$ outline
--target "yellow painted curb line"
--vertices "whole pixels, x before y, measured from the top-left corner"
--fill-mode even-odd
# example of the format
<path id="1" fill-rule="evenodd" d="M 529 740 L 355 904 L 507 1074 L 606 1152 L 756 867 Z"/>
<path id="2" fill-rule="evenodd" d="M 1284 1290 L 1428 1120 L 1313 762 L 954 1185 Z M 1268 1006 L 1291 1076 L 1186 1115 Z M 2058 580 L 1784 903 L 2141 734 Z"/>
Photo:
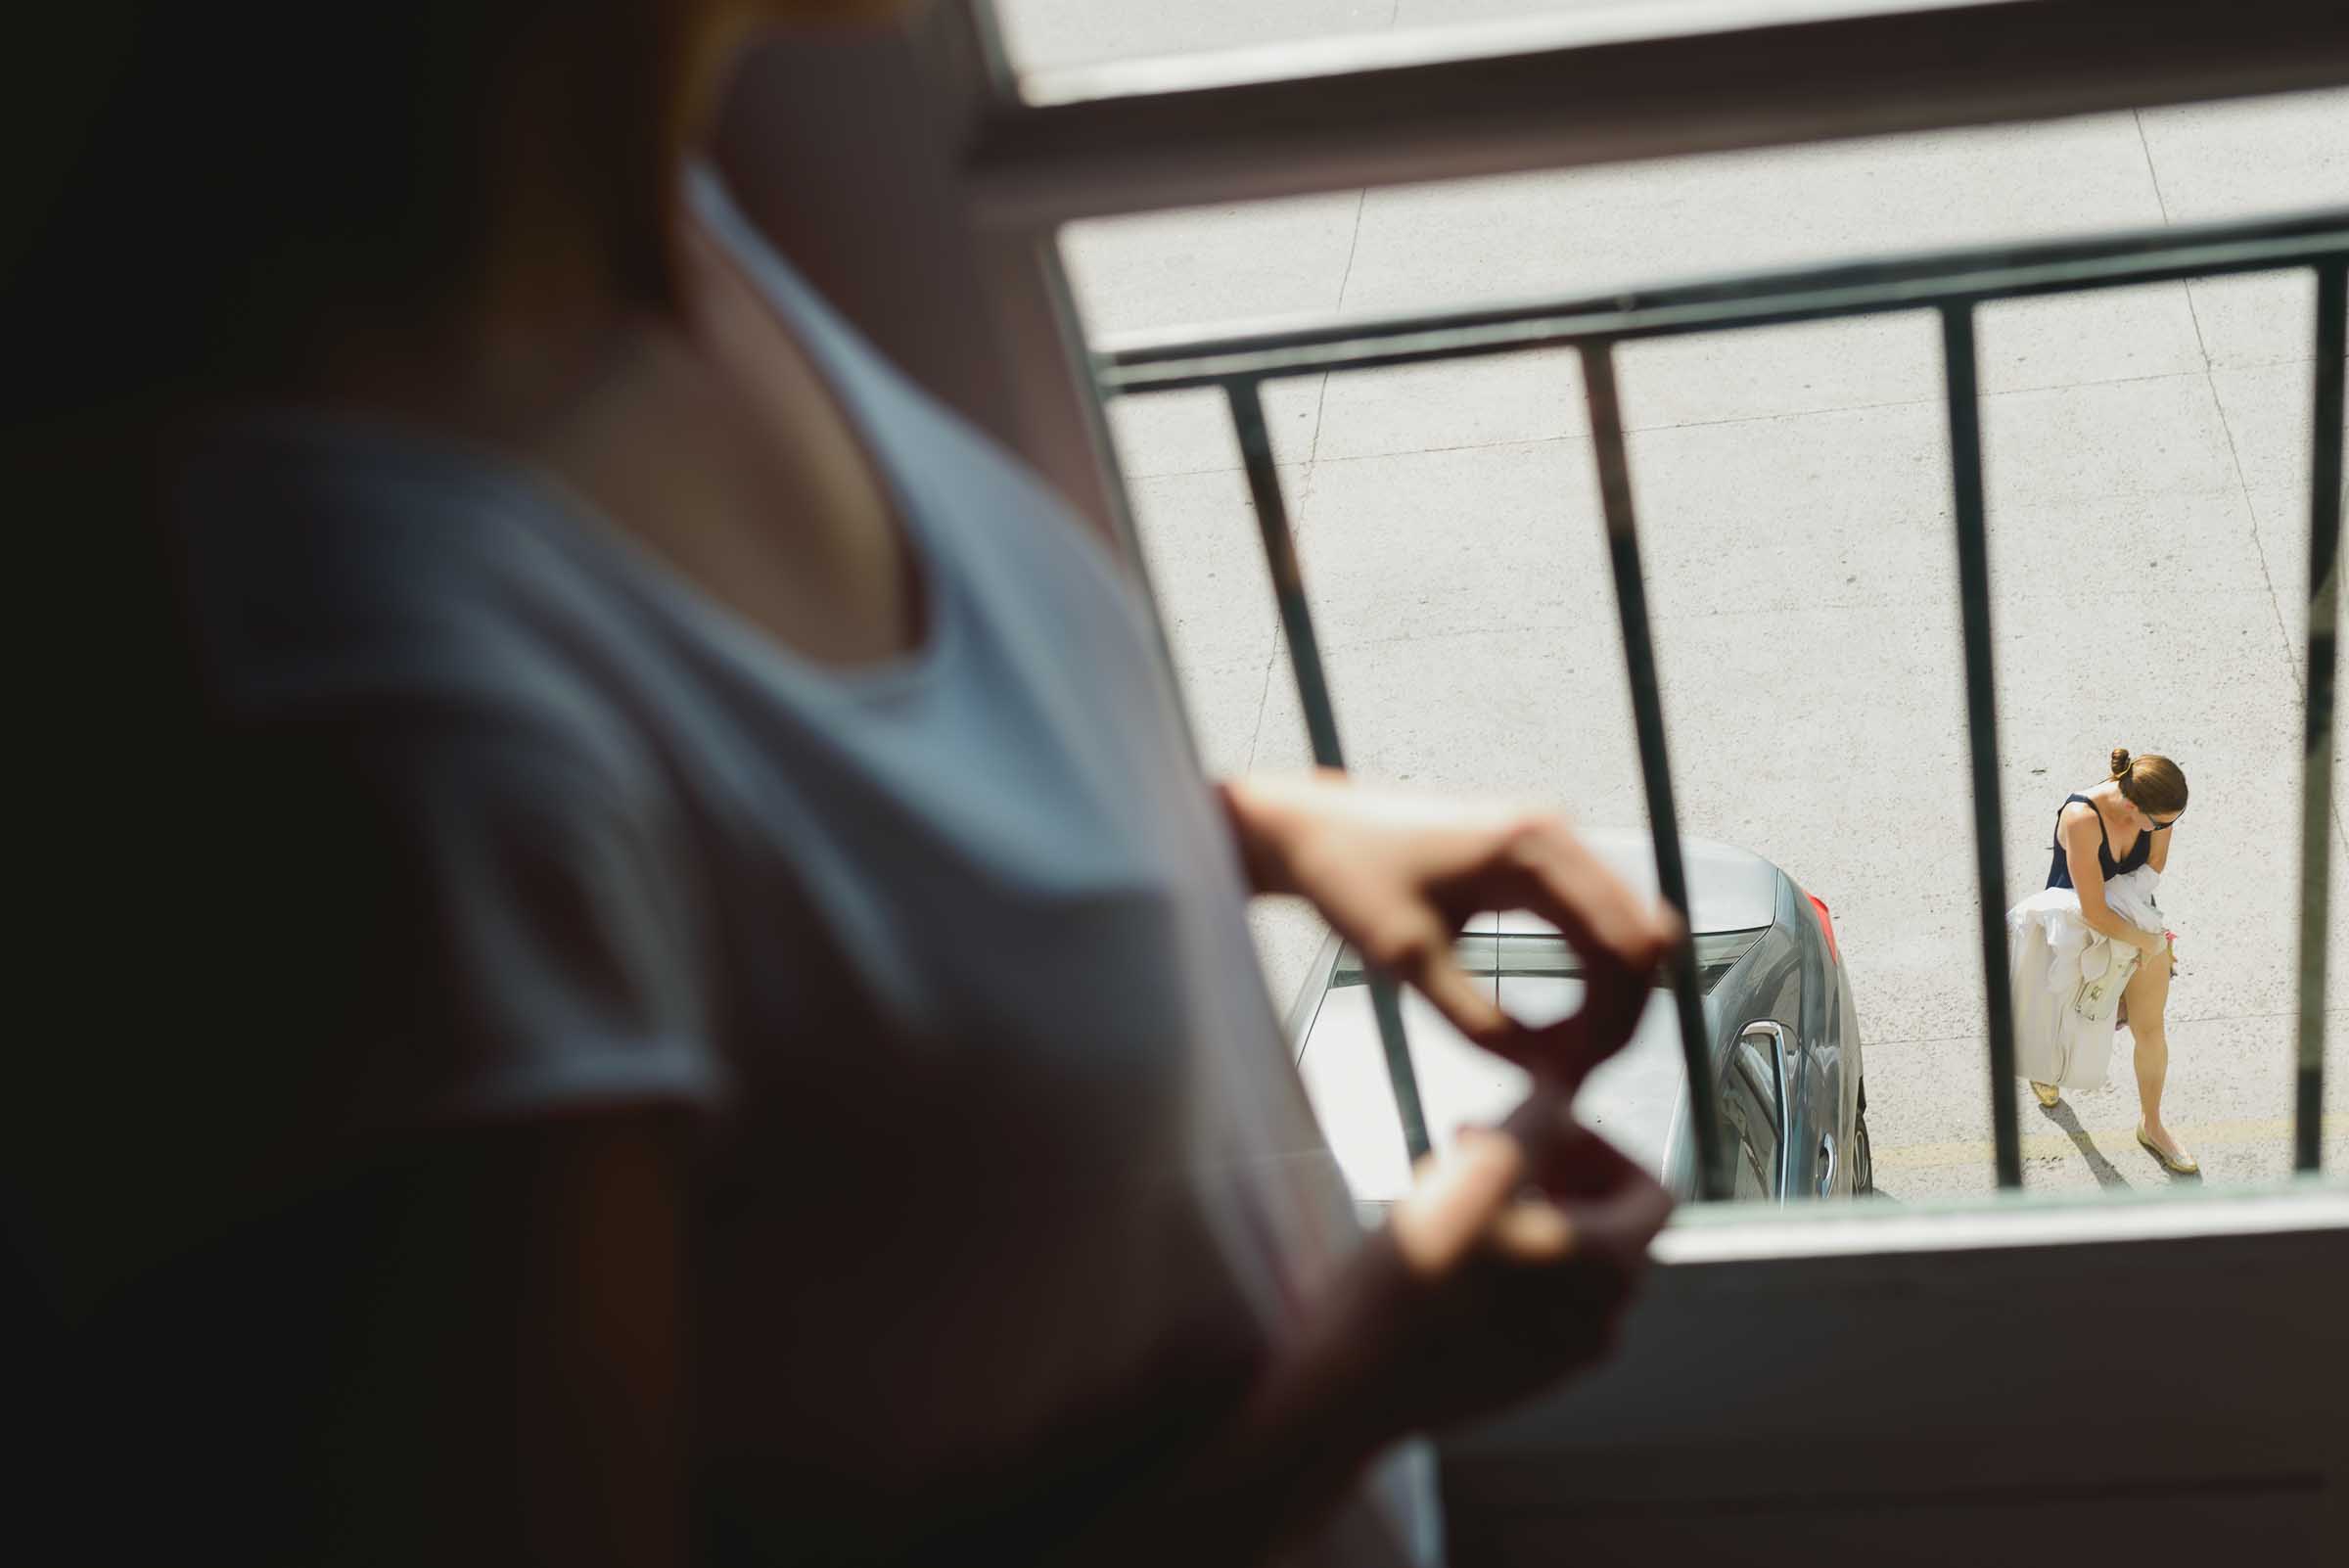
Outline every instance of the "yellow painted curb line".
<path id="1" fill-rule="evenodd" d="M 2290 1118 L 2216 1122 L 2196 1125 L 2172 1125 L 2170 1130 L 2188 1151 L 2206 1147 L 2237 1145 L 2275 1140 L 2288 1148 L 2294 1128 Z M 1958 1165 L 1988 1164 L 1995 1162 L 1995 1145 L 1988 1141 L 1955 1141 L 1895 1147 L 1877 1146 L 1872 1152 L 1873 1166 L 1880 1170 L 1910 1170 Z M 2062 1157 L 2080 1152 L 2075 1137 L 2062 1133 L 2034 1133 L 2020 1138 L 2020 1152 L 2024 1159 Z M 2094 1141 L 2110 1138 L 2131 1150 L 2136 1150 L 2135 1124 L 2119 1128 L 2085 1128 L 2082 1131 Z M 2334 1114 L 2323 1117 L 2322 1131 L 2326 1137 L 2349 1133 L 2349 1115 Z"/>

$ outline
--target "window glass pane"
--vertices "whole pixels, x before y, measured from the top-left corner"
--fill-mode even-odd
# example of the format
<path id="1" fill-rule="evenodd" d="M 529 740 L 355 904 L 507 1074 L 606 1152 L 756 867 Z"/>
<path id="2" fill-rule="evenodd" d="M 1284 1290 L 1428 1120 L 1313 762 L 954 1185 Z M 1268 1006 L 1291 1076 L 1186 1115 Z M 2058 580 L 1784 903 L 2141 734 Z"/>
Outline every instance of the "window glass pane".
<path id="1" fill-rule="evenodd" d="M 1516 933 L 1493 934 L 1480 933 L 1463 936 L 1455 945 L 1454 958 L 1464 972 L 1473 976 L 1494 976 L 1503 980 L 1542 978 L 1579 979 L 1584 972 L 1581 958 L 1563 937 Z M 1700 987 L 1709 992 L 1763 937 L 1761 930 L 1700 934 L 1695 941 Z M 1364 984 L 1365 972 L 1359 953 L 1350 945 L 1342 948 L 1332 972 L 1331 986 Z"/>
<path id="2" fill-rule="evenodd" d="M 1471 934 L 1462 937 L 1454 945 L 1454 959 L 1465 973 L 1476 976 L 1493 976 L 1496 972 L 1495 938 L 1489 934 Z M 1359 954 L 1352 945 L 1346 945 L 1340 952 L 1331 977 L 1331 986 L 1359 986 L 1365 983 L 1365 969 Z"/>
<path id="3" fill-rule="evenodd" d="M 1682 832 L 1769 863 L 1829 905 L 1850 1004 L 1811 979 L 1805 1028 L 1857 1027 L 1877 1183 L 1903 1200 L 1973 1196 L 1994 1186 L 1948 439 L 1937 323 L 1917 312 L 1632 344 L 1619 356 L 1624 418 Z M 1978 322 L 2009 907 L 2042 890 L 2063 797 L 2100 781 L 2112 746 L 2175 757 L 2195 791 L 2158 894 L 2184 966 L 2165 1008 L 2163 1121 L 2215 1183 L 2273 1179 L 2289 1170 L 2313 348 L 2308 279 L 2285 274 L 1987 303 Z M 1585 297 L 1699 275 L 2349 207 L 2349 91 L 2220 105 L 1371 192 L 1077 226 L 1065 242 L 1082 311 L 1097 333 L 1217 327 L 1238 318 L 1421 311 L 1534 298 Z M 1392 370 L 1335 371 L 1272 385 L 1266 408 L 1349 761 L 1376 778 L 1554 801 L 1589 831 L 1640 836 L 1646 817 L 1577 354 L 1546 349 Z M 1232 586 L 1262 569 L 1237 454 L 1213 393 L 1119 400 L 1112 412 L 1150 552 L 1190 669 L 1223 680 L 1253 768 L 1296 768 L 1309 758 L 1285 644 L 1268 619 L 1225 634 Z M 2121 1030 L 2096 1074 L 2044 1110 L 2018 1083 L 2026 1184 L 2038 1191 L 2169 1190 L 2176 1178 L 2139 1146 L 2138 1031 Z M 2349 1169 L 2349 840 L 2335 839 L 2325 1163 Z M 1210 533 L 1165 492 L 1216 487 L 1216 559 L 1185 559 Z M 1824 1130 L 1849 1151 L 1852 1129 L 1806 1127 L 1788 1142 L 1795 1191 Z M 1808 1057 L 1788 1063 L 1790 1097 L 1829 1092 Z M 1495 948 L 1504 975 L 1544 960 Z"/>

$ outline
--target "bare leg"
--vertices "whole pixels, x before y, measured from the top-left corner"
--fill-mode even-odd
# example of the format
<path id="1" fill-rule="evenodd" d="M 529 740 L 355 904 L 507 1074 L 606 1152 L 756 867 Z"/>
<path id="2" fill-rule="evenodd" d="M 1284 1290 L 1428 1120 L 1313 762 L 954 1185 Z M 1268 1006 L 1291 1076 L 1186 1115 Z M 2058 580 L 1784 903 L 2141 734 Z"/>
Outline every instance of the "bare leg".
<path id="1" fill-rule="evenodd" d="M 2176 1158 L 2185 1152 L 2161 1124 L 2161 1102 L 2167 1072 L 2166 1003 L 2171 982 L 2168 954 L 2164 951 L 2144 958 L 2123 992 L 2135 1046 L 2134 1056 L 2145 1134 L 2161 1149 Z"/>

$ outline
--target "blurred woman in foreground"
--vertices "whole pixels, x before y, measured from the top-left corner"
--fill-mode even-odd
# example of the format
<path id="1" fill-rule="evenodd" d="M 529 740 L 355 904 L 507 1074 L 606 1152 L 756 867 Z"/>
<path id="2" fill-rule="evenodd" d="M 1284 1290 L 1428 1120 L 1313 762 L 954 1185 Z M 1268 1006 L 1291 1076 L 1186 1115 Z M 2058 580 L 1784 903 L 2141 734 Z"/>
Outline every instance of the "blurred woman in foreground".
<path id="1" fill-rule="evenodd" d="M 85 770 L 91 874 L 117 901 L 73 949 L 94 971 L 11 1211 L 32 1279 L 78 1348 L 62 1390 L 121 1506 L 78 1520 L 87 1560 L 133 1560 L 115 1529 L 154 1530 L 172 1560 L 1223 1562 L 1426 1558 L 1434 1520 L 1413 1434 L 1524 1398 L 1599 1353 L 1668 1200 L 1568 1114 L 1580 1077 L 1626 1038 L 1672 934 L 1546 813 L 1396 798 L 1324 777 L 1209 787 L 1188 768 L 1177 714 L 1128 582 L 1035 479 L 884 365 L 755 233 L 693 148 L 736 46 L 767 22 L 884 15 L 889 4 L 479 1 L 337 14 L 328 47 L 306 7 L 143 8 L 36 276 L 109 303 L 74 322 L 94 365 L 56 359 L 52 413 L 99 495 L 140 513 L 167 679 L 133 738 Z M 1297 893 L 1479 1041 L 1535 1069 L 1538 1088 L 1507 1128 L 1467 1137 L 1372 1237 L 1360 1237 L 1273 1023 L 1242 916 L 1250 892 Z M 1511 1024 L 1451 963 L 1451 935 L 1493 906 L 1537 910 L 1585 951 L 1586 1012 L 1538 1033 Z"/>

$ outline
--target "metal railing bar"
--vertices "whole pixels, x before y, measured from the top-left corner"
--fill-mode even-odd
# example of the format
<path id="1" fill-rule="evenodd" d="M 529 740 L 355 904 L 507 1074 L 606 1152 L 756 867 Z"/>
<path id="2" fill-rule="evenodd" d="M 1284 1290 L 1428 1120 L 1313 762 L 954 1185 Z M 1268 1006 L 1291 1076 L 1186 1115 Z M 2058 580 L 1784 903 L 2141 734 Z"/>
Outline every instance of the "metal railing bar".
<path id="1" fill-rule="evenodd" d="M 2308 665 L 2305 707 L 2294 1169 L 2305 1173 L 2320 1170 L 2327 928 L 2337 660 L 2338 571 L 2343 500 L 2344 358 L 2349 356 L 2349 264 L 2337 259 L 2318 267 L 2313 458 L 2308 590 Z"/>
<path id="2" fill-rule="evenodd" d="M 1585 344 L 1582 357 L 1609 552 L 1630 678 L 1631 695 L 1657 868 L 1659 892 L 1690 931 L 1690 906 L 1667 752 L 1658 675 L 1647 611 L 1626 450 L 1610 344 Z M 1688 1102 L 1697 1154 L 1700 1191 L 1708 1200 L 1731 1197 L 1729 1175 L 1712 1084 L 1710 1037 L 1705 1023 L 1692 941 L 1683 941 L 1675 947 L 1669 966 L 1689 1087 Z"/>
<path id="3" fill-rule="evenodd" d="M 1257 382 L 1239 378 L 1223 386 L 1246 475 L 1314 761 L 1319 766 L 1342 770 L 1345 765 L 1325 671 L 1303 584 L 1301 569 Z M 1373 970 L 1367 980 L 1391 1084 L 1409 1158 L 1415 1163 L 1431 1151 L 1424 1111 L 1403 1023 L 1399 993 L 1393 981 Z"/>
<path id="4" fill-rule="evenodd" d="M 2001 778 L 1998 752 L 1985 500 L 1980 435 L 1978 375 L 1972 306 L 1961 303 L 1945 307 L 1942 318 L 1961 612 L 1985 990 L 1988 1011 L 1991 1100 L 1997 1178 L 2001 1188 L 2021 1185 L 2019 1131 L 2015 1102 L 2016 1042 L 2007 951 Z"/>
<path id="5" fill-rule="evenodd" d="M 1674 305 L 1744 300 L 1760 296 L 1828 292 L 1874 284 L 1929 283 L 1968 273 L 2025 273 L 2107 264 L 2129 269 L 2113 276 L 2119 281 L 2163 281 L 2140 275 L 2148 269 L 2197 266 L 2206 253 L 2223 258 L 2241 248 L 2310 242 L 2320 251 L 2335 250 L 2349 234 L 2349 208 L 2331 208 L 2252 219 L 2111 231 L 2023 244 L 1980 245 L 1672 280 L 1629 290 L 1576 297 L 1525 299 L 1434 313 L 1307 319 L 1296 322 L 1298 341 L 1322 341 L 1401 329 L 1420 323 L 1458 326 L 1522 319 L 1534 315 L 1645 310 Z M 1131 333 L 1112 342 L 1111 357 L 1139 363 L 1180 352 L 1215 350 L 1220 341 L 1176 331 Z M 2297 249 L 2279 253 L 2278 266 L 2302 259 Z M 2099 270 L 2075 276 L 2100 282 L 2106 275 Z"/>
<path id="6" fill-rule="evenodd" d="M 1368 976 L 1368 989 L 1392 1089 L 1403 1128 L 1407 1154 L 1414 1166 L 1431 1152 L 1423 1108 L 1405 1032 L 1397 984 L 1383 973 L 1374 971 Z"/>
<path id="7" fill-rule="evenodd" d="M 2280 269 L 2349 255 L 2349 212 L 2330 211 L 2311 216 L 2171 235 L 1955 253 L 1884 262 L 1763 273 L 1597 297 L 1363 320 L 1309 322 L 1253 333 L 1128 340 L 1095 353 L 1096 374 L 1106 392 L 1167 391 L 1215 385 L 1236 376 L 1265 379 L 1343 369 L 1367 369 L 1571 345 L 1780 326 L 1819 320 Z"/>
<path id="8" fill-rule="evenodd" d="M 1239 380 L 1226 386 L 1227 399 L 1273 588 L 1278 616 L 1285 635 L 1314 760 L 1321 766 L 1342 770 L 1344 764 L 1332 702 L 1302 579 L 1302 575 L 1257 384 Z"/>

